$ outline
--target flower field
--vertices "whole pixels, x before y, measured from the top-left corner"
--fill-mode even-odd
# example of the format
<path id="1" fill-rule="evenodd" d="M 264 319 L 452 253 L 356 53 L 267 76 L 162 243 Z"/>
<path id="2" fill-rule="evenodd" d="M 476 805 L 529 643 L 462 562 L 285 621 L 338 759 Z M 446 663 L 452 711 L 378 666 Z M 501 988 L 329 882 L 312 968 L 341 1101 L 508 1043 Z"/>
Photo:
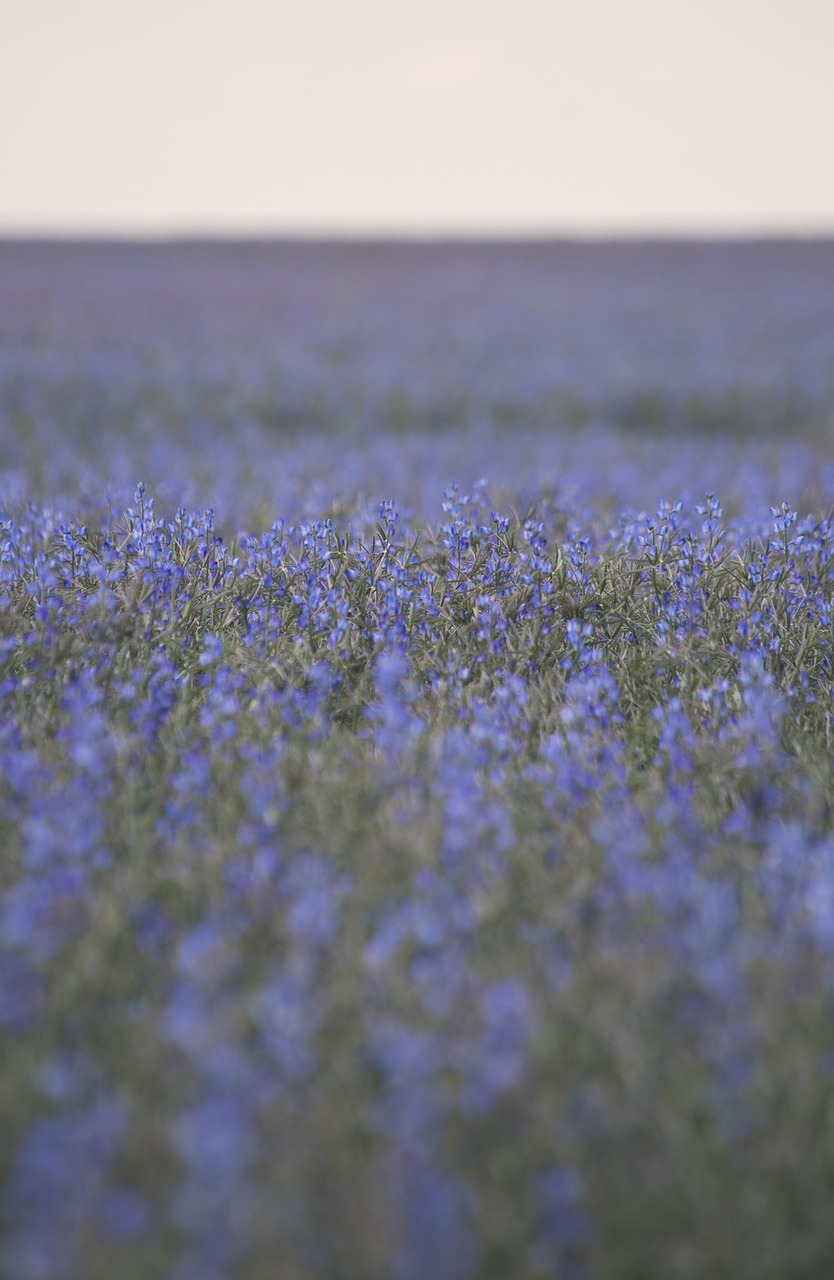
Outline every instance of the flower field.
<path id="1" fill-rule="evenodd" d="M 0 254 L 0 1274 L 15 1280 L 704 1280 L 825 1280 L 834 1254 L 834 467 L 834 246 L 5 245 Z"/>

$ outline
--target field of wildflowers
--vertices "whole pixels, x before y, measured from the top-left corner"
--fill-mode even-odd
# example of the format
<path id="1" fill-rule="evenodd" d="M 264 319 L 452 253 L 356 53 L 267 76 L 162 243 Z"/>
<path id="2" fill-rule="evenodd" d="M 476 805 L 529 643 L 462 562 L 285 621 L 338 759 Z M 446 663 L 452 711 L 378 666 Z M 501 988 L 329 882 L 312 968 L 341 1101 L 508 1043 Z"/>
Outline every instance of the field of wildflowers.
<path id="1" fill-rule="evenodd" d="M 825 1280 L 834 1256 L 834 670 L 834 244 L 785 245 L 0 245 L 0 1274 L 12 1280 L 648 1280 Z"/>

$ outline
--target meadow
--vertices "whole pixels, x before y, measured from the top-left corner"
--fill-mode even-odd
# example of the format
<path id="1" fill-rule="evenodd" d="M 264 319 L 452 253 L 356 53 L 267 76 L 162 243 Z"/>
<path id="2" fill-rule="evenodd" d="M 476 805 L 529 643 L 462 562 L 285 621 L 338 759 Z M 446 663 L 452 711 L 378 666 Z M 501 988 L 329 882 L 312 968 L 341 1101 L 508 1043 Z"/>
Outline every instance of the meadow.
<path id="1" fill-rule="evenodd" d="M 826 1280 L 834 1253 L 834 688 L 834 244 L 5 244 L 0 259 L 0 1274 L 17 1280 L 704 1280 Z"/>

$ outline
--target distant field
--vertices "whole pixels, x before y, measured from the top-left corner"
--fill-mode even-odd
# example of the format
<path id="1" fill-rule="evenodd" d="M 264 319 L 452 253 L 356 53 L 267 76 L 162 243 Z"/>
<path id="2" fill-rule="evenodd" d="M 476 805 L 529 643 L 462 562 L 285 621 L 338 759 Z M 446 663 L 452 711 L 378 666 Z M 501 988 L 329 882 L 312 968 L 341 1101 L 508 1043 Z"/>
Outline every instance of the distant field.
<path id="1" fill-rule="evenodd" d="M 780 484 L 794 499 L 831 500 L 830 442 L 834 383 L 834 243 L 717 244 L 365 245 L 313 244 L 31 245 L 0 242 L 0 466 L 15 469 L 47 494 L 97 486 L 99 474 L 130 493 L 139 478 L 177 506 L 184 490 L 241 526 L 320 511 L 325 504 L 389 498 L 436 520 L 441 492 L 453 479 L 468 487 L 482 475 L 503 491 L 575 487 L 618 508 L 720 488 L 725 501 L 773 502 Z"/>
<path id="2" fill-rule="evenodd" d="M 834 1255 L 834 522 L 834 244 L 594 245 L 47 245 L 0 243 L 0 1275 L 28 1280 L 828 1280 Z"/>

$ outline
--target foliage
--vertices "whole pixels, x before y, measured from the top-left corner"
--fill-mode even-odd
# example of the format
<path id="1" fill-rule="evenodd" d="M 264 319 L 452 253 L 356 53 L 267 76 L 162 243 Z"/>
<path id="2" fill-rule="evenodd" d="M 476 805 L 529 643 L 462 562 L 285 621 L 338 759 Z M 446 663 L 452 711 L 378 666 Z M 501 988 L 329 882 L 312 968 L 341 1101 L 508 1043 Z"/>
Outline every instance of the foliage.
<path id="1" fill-rule="evenodd" d="M 832 784 L 830 760 L 832 523 L 774 506 L 768 524 L 725 521 L 718 499 L 582 529 L 546 502 L 520 516 L 491 510 L 485 492 L 448 490 L 438 531 L 401 529 L 394 503 L 382 503 L 373 527 L 341 530 L 328 518 L 222 543 L 209 511 L 160 518 L 142 485 L 127 510 L 80 525 L 30 503 L 2 521 L 2 1015 L 6 1048 L 2 1096 L 9 1275 L 603 1275 L 819 1275 L 833 1245 L 827 1204 L 834 1177 L 831 1113 Z"/>
<path id="2" fill-rule="evenodd" d="M 834 354 L 831 246 L 5 246 L 0 248 L 0 1273 L 12 1280 L 546 1280 L 824 1280 L 834 1255 L 834 779 L 831 768 Z"/>

